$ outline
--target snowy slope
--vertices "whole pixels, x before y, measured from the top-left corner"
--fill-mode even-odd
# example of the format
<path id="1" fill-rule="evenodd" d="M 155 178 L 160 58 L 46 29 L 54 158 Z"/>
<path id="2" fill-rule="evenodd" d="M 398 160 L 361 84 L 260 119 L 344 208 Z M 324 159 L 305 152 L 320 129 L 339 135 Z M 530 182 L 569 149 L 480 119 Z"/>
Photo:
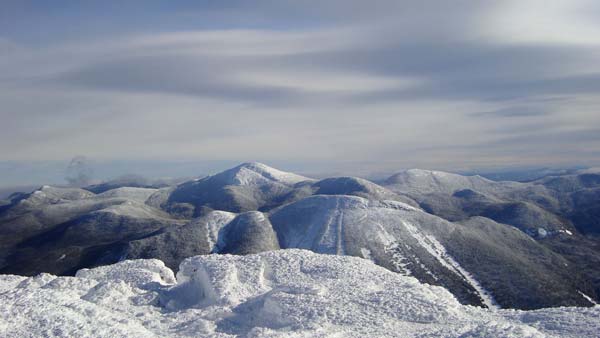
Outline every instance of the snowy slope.
<path id="1" fill-rule="evenodd" d="M 157 193 L 158 189 L 123 187 L 96 194 L 82 189 L 44 186 L 30 194 L 23 195 L 22 199 L 14 200 L 0 214 L 0 271 L 7 273 L 34 274 L 44 271 L 59 274 L 72 273 L 77 269 L 95 264 L 110 263 L 117 260 L 124 241 L 144 237 L 160 229 L 184 223 L 174 219 L 166 212 L 145 203 L 148 198 Z"/>
<path id="2" fill-rule="evenodd" d="M 551 235 L 567 231 L 575 231 L 573 225 L 563 217 L 562 212 L 570 206 L 570 198 L 563 195 L 573 189 L 580 188 L 596 181 L 600 182 L 600 177 L 596 179 L 581 179 L 582 174 L 577 176 L 569 175 L 545 178 L 532 182 L 525 183 L 504 181 L 499 182 L 490 180 L 477 175 L 473 176 L 466 176 L 438 171 L 411 169 L 392 176 L 385 181 L 385 186 L 395 192 L 405 194 L 417 201 L 427 211 L 452 221 L 464 220 L 472 216 L 483 216 L 493 219 L 498 222 L 512 225 L 537 238 L 538 230 Z"/>
<path id="3" fill-rule="evenodd" d="M 143 203 L 147 201 L 149 197 L 156 193 L 159 189 L 146 188 L 128 187 L 121 187 L 110 190 L 104 192 L 96 195 L 96 198 L 102 199 L 107 198 L 114 198 L 116 197 L 125 198 L 139 202 Z"/>
<path id="4" fill-rule="evenodd" d="M 578 291 L 585 287 L 585 292 L 593 292 L 585 283 L 577 278 L 577 272 L 568 266 L 567 261 L 549 251 L 523 233 L 508 226 L 490 221 L 482 225 L 474 223 L 463 224 L 451 223 L 406 204 L 395 201 L 374 201 L 355 196 L 334 196 L 316 195 L 287 205 L 273 211 L 270 218 L 282 248 L 301 248 L 320 253 L 357 256 L 369 259 L 391 270 L 416 277 L 423 282 L 446 287 L 464 303 L 477 305 L 496 306 L 495 295 L 502 307 L 537 308 L 551 304 L 572 305 L 591 305 Z M 546 285 L 542 290 L 536 285 Z"/>
<path id="5" fill-rule="evenodd" d="M 592 286 L 596 295 L 600 295 L 600 271 L 597 267 L 600 263 L 600 177 L 594 170 L 562 175 L 551 175 L 525 183 L 491 181 L 478 176 L 465 176 L 437 171 L 419 170 L 409 170 L 392 176 L 384 183 L 385 187 L 397 193 L 405 194 L 419 203 L 424 210 L 453 222 L 464 222 L 475 216 L 482 216 L 497 222 L 514 226 L 538 241 L 547 248 L 566 258 L 577 273 L 587 279 Z"/>
<path id="6" fill-rule="evenodd" d="M 269 220 L 263 213 L 256 211 L 251 211 L 238 214 L 221 211 L 214 211 L 195 219 L 184 225 L 169 227 L 155 234 L 129 242 L 123 253 L 123 258 L 131 259 L 136 258 L 160 258 L 171 268 L 176 269 L 181 261 L 188 257 L 201 254 L 220 253 L 247 254 L 279 249 L 277 237 Z"/>
<path id="7" fill-rule="evenodd" d="M 281 250 L 255 255 L 240 256 L 222 255 L 197 256 L 184 261 L 175 280 L 172 272 L 157 260 L 136 260 L 79 272 L 76 277 L 57 277 L 45 274 L 34 277 L 0 276 L 0 336 L 8 338 L 46 337 L 445 337 L 596 337 L 600 329 L 600 308 L 557 308 L 535 311 L 489 310 L 461 305 L 443 288 L 421 284 L 416 279 L 391 272 L 363 259 L 341 256 L 321 255 L 299 250 Z"/>

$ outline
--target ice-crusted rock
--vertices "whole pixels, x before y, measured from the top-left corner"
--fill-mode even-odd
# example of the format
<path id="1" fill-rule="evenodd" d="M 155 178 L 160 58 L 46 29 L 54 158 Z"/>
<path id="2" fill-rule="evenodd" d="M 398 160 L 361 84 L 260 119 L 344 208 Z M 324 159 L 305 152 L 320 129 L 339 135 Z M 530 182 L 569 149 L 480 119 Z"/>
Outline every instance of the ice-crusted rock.
<path id="1" fill-rule="evenodd" d="M 531 312 L 508 310 L 492 311 L 461 305 L 446 289 L 419 283 L 416 279 L 391 272 L 363 259 L 344 256 L 323 255 L 301 250 L 279 250 L 253 255 L 212 255 L 191 257 L 182 263 L 175 283 L 171 271 L 158 260 L 133 260 L 98 268 L 82 270 L 74 277 L 57 277 L 47 274 L 35 277 L 0 276 L 0 336 L 9 338 L 18 337 L 275 337 L 546 337 L 595 337 L 600 329 L 600 308 L 556 308 Z"/>
<path id="2" fill-rule="evenodd" d="M 146 260 L 129 260 L 110 265 L 98 267 L 91 269 L 81 269 L 76 273 L 76 277 L 91 279 L 98 281 L 122 281 L 133 284 L 137 286 L 141 286 L 145 283 L 152 283 L 171 284 L 175 283 L 175 277 L 173 273 L 162 261 L 154 259 Z"/>

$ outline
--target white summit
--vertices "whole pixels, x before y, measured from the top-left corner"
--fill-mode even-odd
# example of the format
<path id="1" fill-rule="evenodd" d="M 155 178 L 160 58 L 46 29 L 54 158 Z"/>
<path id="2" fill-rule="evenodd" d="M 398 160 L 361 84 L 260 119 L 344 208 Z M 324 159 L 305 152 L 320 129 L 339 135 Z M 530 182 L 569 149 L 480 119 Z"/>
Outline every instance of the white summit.
<path id="1" fill-rule="evenodd" d="M 248 162 L 221 173 L 229 177 L 229 183 L 235 185 L 250 185 L 259 184 L 268 181 L 275 182 L 286 185 L 292 185 L 304 181 L 308 181 L 312 179 L 292 173 L 279 170 L 258 162 Z"/>

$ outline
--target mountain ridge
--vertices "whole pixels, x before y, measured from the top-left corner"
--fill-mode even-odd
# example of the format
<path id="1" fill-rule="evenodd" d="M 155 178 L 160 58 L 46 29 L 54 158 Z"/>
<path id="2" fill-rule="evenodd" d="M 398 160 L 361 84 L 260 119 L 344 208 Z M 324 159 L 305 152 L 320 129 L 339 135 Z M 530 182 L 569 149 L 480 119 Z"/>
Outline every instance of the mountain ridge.
<path id="1" fill-rule="evenodd" d="M 175 269 L 183 259 L 194 255 L 216 253 L 252 254 L 270 250 L 302 248 L 321 253 L 363 257 L 398 273 L 411 275 L 423 282 L 446 287 L 463 303 L 476 305 L 527 308 L 568 305 L 593 305 L 585 298 L 598 299 L 600 280 L 583 256 L 599 257 L 594 238 L 580 232 L 562 211 L 571 195 L 587 201 L 579 188 L 589 192 L 597 188 L 594 177 L 562 179 L 576 184 L 552 183 L 553 191 L 544 185 L 548 181 L 537 181 L 532 183 L 496 182 L 480 177 L 414 169 L 393 175 L 381 185 L 356 177 L 334 177 L 317 180 L 278 170 L 257 162 L 247 162 L 219 173 L 168 187 L 156 188 L 119 186 L 96 194 L 86 189 L 42 187 L 32 193 L 17 197 L 0 210 L 0 235 L 6 239 L 0 242 L 0 272 L 34 274 L 43 271 L 59 274 L 71 273 L 81 268 L 113 263 L 121 259 L 159 258 Z M 578 245 L 565 248 L 566 239 Z"/>

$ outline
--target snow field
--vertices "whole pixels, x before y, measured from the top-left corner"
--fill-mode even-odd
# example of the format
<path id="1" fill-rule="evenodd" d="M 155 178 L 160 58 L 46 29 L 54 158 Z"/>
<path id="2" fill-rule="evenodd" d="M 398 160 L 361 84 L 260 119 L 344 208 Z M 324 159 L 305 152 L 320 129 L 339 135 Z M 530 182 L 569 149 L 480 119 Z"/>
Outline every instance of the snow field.
<path id="1" fill-rule="evenodd" d="M 160 260 L 138 260 L 121 262 L 113 265 L 79 271 L 76 277 L 58 277 L 47 274 L 27 278 L 7 275 L 0 276 L 0 337 L 10 337 L 305 337 L 579 337 L 595 337 L 600 330 L 600 308 L 559 308 L 530 311 L 499 310 L 493 311 L 462 305 L 445 289 L 419 283 L 416 279 L 391 272 L 367 260 L 354 257 L 317 254 L 297 249 L 272 251 L 249 256 L 218 255 L 198 256 L 185 259 L 176 277 Z"/>

